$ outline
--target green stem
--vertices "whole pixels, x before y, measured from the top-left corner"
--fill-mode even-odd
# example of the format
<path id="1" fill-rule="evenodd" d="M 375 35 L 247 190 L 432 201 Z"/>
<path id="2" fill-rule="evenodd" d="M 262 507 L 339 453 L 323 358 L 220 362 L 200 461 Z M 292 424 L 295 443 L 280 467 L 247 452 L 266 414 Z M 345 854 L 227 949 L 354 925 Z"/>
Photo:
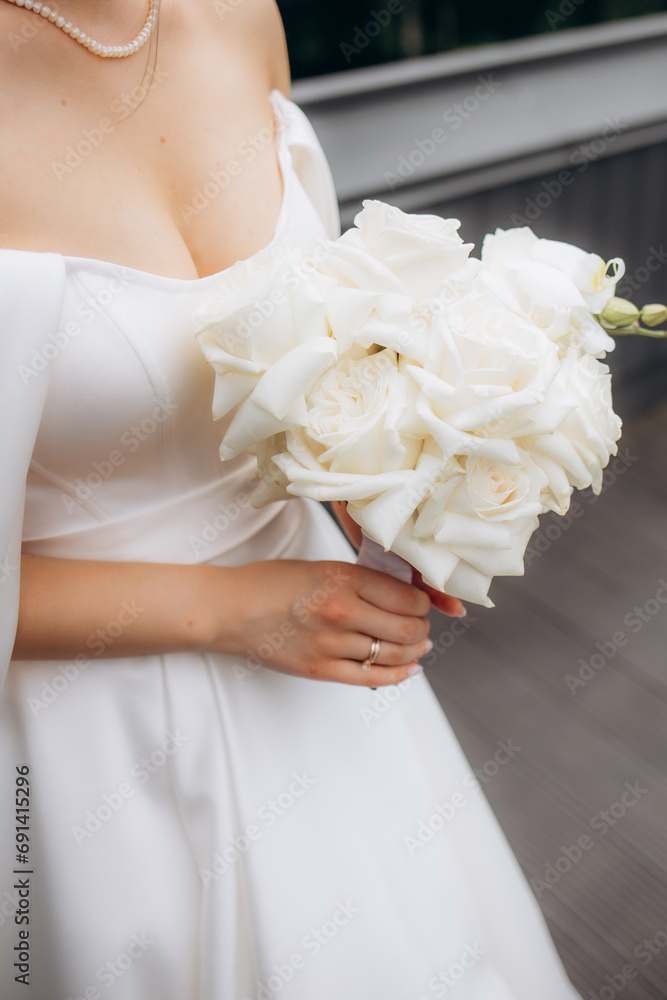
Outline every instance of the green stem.
<path id="1" fill-rule="evenodd" d="M 605 327 L 606 332 L 612 336 L 621 335 L 640 335 L 662 339 L 667 338 L 667 330 L 660 330 L 648 329 L 632 326 L 628 327 L 610 328 Z"/>

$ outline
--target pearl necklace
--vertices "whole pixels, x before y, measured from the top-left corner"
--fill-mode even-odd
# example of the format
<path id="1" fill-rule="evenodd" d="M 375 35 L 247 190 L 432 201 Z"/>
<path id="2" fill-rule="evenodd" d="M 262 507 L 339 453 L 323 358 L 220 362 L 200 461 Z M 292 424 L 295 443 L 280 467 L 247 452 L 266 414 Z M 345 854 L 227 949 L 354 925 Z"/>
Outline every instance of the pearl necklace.
<path id="1" fill-rule="evenodd" d="M 160 0 L 150 0 L 150 8 L 144 27 L 133 41 L 123 46 L 106 46 L 96 41 L 74 26 L 62 16 L 44 4 L 35 0 L 7 0 L 7 1 L 41 16 L 51 22 L 92 53 L 105 58 L 123 58 L 134 54 L 150 39 L 157 21 L 159 10 Z"/>

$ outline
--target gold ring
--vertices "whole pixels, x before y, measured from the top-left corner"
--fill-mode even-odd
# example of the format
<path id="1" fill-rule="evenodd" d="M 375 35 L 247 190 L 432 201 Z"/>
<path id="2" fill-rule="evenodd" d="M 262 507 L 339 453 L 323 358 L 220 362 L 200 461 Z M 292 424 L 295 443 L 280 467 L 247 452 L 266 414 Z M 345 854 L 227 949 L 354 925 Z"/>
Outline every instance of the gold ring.
<path id="1" fill-rule="evenodd" d="M 373 638 L 369 655 L 367 659 L 362 664 L 362 669 L 369 670 L 376 661 L 379 655 L 381 642 L 378 638 Z"/>

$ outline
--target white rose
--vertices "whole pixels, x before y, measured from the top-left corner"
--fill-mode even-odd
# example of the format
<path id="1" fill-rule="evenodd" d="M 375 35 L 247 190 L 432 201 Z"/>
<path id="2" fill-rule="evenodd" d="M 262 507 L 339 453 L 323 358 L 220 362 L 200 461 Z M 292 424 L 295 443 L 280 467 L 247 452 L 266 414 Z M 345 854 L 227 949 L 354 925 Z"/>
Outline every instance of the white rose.
<path id="1" fill-rule="evenodd" d="M 423 432 L 437 442 L 444 458 L 471 455 L 510 465 L 518 464 L 515 439 L 553 432 L 574 405 L 558 384 L 559 363 L 557 348 L 537 326 L 510 312 L 490 293 L 477 291 L 473 289 L 445 312 L 434 316 L 428 338 L 423 365 L 406 364 L 405 368 L 421 389 L 416 406 L 416 414 L 423 424 Z"/>
<path id="2" fill-rule="evenodd" d="M 317 381 L 307 395 L 305 420 L 301 426 L 285 433 L 285 452 L 275 456 L 274 461 L 289 482 L 288 492 L 320 500 L 365 500 L 405 482 L 414 468 L 421 448 L 421 440 L 403 432 L 403 423 L 414 406 L 417 390 L 413 382 L 399 373 L 396 355 L 388 350 L 355 360 L 346 355 Z"/>
<path id="3" fill-rule="evenodd" d="M 462 266 L 473 248 L 473 244 L 464 244 L 457 231 L 461 223 L 455 219 L 443 219 L 438 216 L 407 214 L 399 209 L 379 201 L 363 201 L 363 210 L 355 218 L 356 229 L 349 230 L 342 238 L 343 242 L 356 247 L 362 247 L 390 270 L 417 301 L 431 295 L 437 295 L 438 290 L 447 277 Z"/>
<path id="4" fill-rule="evenodd" d="M 542 510 L 541 495 L 546 479 L 542 471 L 532 460 L 529 454 L 519 449 L 519 465 L 507 465 L 485 459 L 469 457 L 463 463 L 464 477 L 453 492 L 436 522 L 433 534 L 437 543 L 445 545 L 459 561 L 442 588 L 459 596 L 464 592 L 468 598 L 482 604 L 481 597 L 486 598 L 491 579 L 496 575 L 523 575 L 523 557 L 528 540 L 538 524 L 538 516 Z"/>
<path id="5" fill-rule="evenodd" d="M 312 384 L 338 357 L 338 347 L 330 335 L 322 289 L 310 280 L 301 280 L 296 294 L 290 281 L 295 261 L 303 255 L 282 246 L 246 262 L 240 262 L 229 270 L 196 316 L 199 343 L 205 356 L 216 372 L 213 413 L 217 419 L 237 407 L 221 444 L 221 457 L 229 458 L 251 448 L 259 441 L 303 421 L 305 414 L 304 394 Z"/>
<path id="6" fill-rule="evenodd" d="M 257 459 L 259 482 L 252 492 L 250 498 L 252 506 L 260 508 L 274 501 L 289 499 L 292 495 L 288 492 L 289 480 L 273 461 L 274 456 L 284 451 L 286 446 L 286 436 L 285 431 L 266 438 L 257 444 L 255 450 Z"/>
<path id="7" fill-rule="evenodd" d="M 215 284 L 212 291 L 194 314 L 198 338 L 207 357 L 214 365 L 219 353 L 223 364 L 227 362 L 248 361 L 252 367 L 264 370 L 303 339 L 297 332 L 303 320 L 311 337 L 325 335 L 327 331 L 324 316 L 324 304 L 321 294 L 304 282 L 303 295 L 294 296 L 288 286 L 288 277 L 299 255 L 283 245 L 262 251 L 252 260 L 236 262 Z"/>
<path id="8" fill-rule="evenodd" d="M 614 342 L 593 317 L 601 312 L 624 272 L 624 263 L 619 257 L 606 262 L 600 257 L 565 243 L 537 238 L 528 227 L 487 234 L 483 241 L 482 256 L 484 279 L 490 288 L 503 299 L 508 308 L 518 311 L 544 329 L 553 340 L 565 339 L 562 345 L 563 354 L 570 346 L 577 346 L 591 354 L 602 355 L 614 348 Z"/>
<path id="9" fill-rule="evenodd" d="M 552 462 L 563 471 L 571 488 L 582 489 L 590 486 L 599 494 L 602 484 L 602 472 L 611 455 L 617 454 L 617 442 L 621 433 L 622 422 L 612 408 L 611 377 L 607 366 L 589 355 L 572 349 L 563 360 L 559 381 L 575 406 L 554 434 L 537 438 L 534 444 L 536 462 L 540 461 L 548 475 L 552 472 Z"/>
<path id="10" fill-rule="evenodd" d="M 366 533 L 387 548 L 389 540 L 377 526 L 390 521 L 394 509 L 403 510 L 401 522 L 391 540 L 391 548 L 419 570 L 427 583 L 454 596 L 490 607 L 488 589 L 494 575 L 519 575 L 523 573 L 523 557 L 528 540 L 538 524 L 538 514 L 542 511 L 541 495 L 547 479 L 528 453 L 517 450 L 517 465 L 507 465 L 481 458 L 467 457 L 445 463 L 431 452 L 426 444 L 415 477 L 393 492 L 391 498 L 379 497 L 366 504 L 352 504 L 347 508 Z"/>
<path id="11" fill-rule="evenodd" d="M 589 311 L 594 314 L 601 313 L 605 305 L 614 292 L 615 286 L 625 273 L 625 264 L 621 258 L 612 258 L 607 262 L 597 254 L 587 252 L 567 243 L 545 239 L 539 239 L 533 249 L 533 258 L 561 271 L 568 276 L 582 295 Z"/>
<path id="12" fill-rule="evenodd" d="M 470 257 L 462 267 L 450 274 L 435 294 L 423 299 L 418 303 L 408 301 L 406 309 L 390 308 L 384 310 L 382 300 L 364 323 L 354 331 L 354 342 L 365 349 L 377 345 L 396 351 L 404 360 L 414 362 L 426 368 L 432 368 L 435 341 L 431 334 L 432 325 L 435 319 L 447 322 L 452 304 L 466 297 L 482 264 Z M 442 345 L 435 350 L 442 351 Z"/>
<path id="13" fill-rule="evenodd" d="M 396 275 L 367 251 L 365 247 L 347 239 L 348 233 L 328 245 L 326 256 L 321 259 L 317 270 L 311 276 L 311 281 L 326 304 L 326 316 L 332 336 L 337 340 L 340 355 L 348 352 L 354 343 L 368 348 L 379 342 L 374 339 L 375 331 L 389 331 L 389 337 L 408 326 L 414 301 Z"/>
<path id="14" fill-rule="evenodd" d="M 578 348 L 594 357 L 602 358 L 608 353 L 615 349 L 616 342 L 605 330 L 598 321 L 588 311 L 580 309 L 572 309 L 570 313 L 570 319 L 569 334 L 565 341 L 566 347 Z"/>

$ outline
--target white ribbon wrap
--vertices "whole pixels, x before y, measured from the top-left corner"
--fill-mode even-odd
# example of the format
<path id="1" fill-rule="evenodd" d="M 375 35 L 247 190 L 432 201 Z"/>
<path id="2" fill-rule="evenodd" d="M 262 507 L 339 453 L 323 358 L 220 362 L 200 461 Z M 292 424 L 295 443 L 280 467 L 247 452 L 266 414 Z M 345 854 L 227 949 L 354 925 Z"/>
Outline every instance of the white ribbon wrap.
<path id="1" fill-rule="evenodd" d="M 407 583 L 411 583 L 413 570 L 411 565 L 397 554 L 389 550 L 384 550 L 382 546 L 364 534 L 357 562 L 360 565 L 383 572 Z"/>

